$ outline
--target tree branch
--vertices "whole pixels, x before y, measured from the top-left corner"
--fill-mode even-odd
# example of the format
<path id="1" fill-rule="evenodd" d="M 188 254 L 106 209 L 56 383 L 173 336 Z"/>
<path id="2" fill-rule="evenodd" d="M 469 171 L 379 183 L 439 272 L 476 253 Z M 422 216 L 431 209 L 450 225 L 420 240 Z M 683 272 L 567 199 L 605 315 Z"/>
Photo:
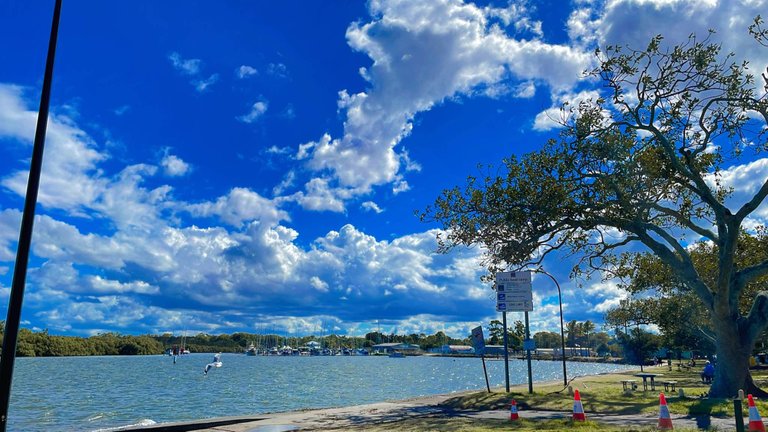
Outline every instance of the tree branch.
<path id="1" fill-rule="evenodd" d="M 742 324 L 743 336 L 745 340 L 752 341 L 766 328 L 766 324 L 768 324 L 768 291 L 761 291 L 756 296 L 751 309 L 747 316 L 741 323 Z"/>

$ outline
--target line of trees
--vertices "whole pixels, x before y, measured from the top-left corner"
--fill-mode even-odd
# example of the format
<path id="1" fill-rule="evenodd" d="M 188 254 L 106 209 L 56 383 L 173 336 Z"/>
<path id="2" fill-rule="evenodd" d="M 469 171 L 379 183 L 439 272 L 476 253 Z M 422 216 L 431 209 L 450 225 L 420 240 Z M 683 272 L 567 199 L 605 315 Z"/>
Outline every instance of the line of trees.
<path id="1" fill-rule="evenodd" d="M 278 347 L 289 345 L 295 348 L 306 344 L 311 341 L 316 341 L 327 347 L 336 349 L 347 348 L 369 348 L 378 343 L 406 343 L 415 344 L 426 350 L 448 344 L 457 345 L 469 344 L 469 338 L 459 339 L 450 337 L 439 331 L 433 335 L 419 334 L 401 335 L 372 332 L 362 337 L 353 337 L 341 335 L 287 337 L 274 334 L 256 334 L 239 332 L 232 334 L 211 335 L 202 333 L 192 336 L 180 336 L 167 333 L 160 335 L 122 335 L 115 333 L 107 333 L 86 337 L 52 335 L 46 330 L 38 332 L 23 328 L 18 332 L 17 357 L 82 356 L 107 355 L 160 355 L 173 346 L 183 346 L 193 352 L 224 352 L 241 353 L 252 343 L 265 347 Z M 0 343 L 5 323 L 0 320 Z"/>
<path id="2" fill-rule="evenodd" d="M 613 356 L 623 357 L 623 350 L 620 339 L 612 337 L 604 331 L 596 332 L 596 325 L 589 320 L 582 322 L 574 320 L 567 323 L 564 330 L 566 347 L 578 347 L 589 348 L 595 351 L 598 355 L 603 356 L 609 354 Z M 546 331 L 541 331 L 531 335 L 537 348 L 551 349 L 558 349 L 562 347 L 561 333 Z M 508 340 L 508 348 L 516 350 L 523 349 L 523 342 L 525 334 L 525 328 L 522 321 L 516 320 L 507 328 Z M 485 344 L 494 345 L 503 345 L 503 323 L 498 320 L 491 320 L 488 327 L 489 334 Z"/>

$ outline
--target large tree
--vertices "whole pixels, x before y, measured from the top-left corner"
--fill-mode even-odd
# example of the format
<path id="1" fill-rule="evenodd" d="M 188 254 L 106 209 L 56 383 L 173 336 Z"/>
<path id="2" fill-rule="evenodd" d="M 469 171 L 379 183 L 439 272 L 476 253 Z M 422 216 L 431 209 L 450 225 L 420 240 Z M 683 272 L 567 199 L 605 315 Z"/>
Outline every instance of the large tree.
<path id="1" fill-rule="evenodd" d="M 604 277 L 611 277 L 619 259 L 616 254 L 628 247 L 643 247 L 661 260 L 702 302 L 711 316 L 720 366 L 710 393 L 721 398 L 735 395 L 740 388 L 757 392 L 748 370 L 748 361 L 755 339 L 768 324 L 768 292 L 757 292 L 748 311 L 738 309 L 745 286 L 768 273 L 768 260 L 742 265 L 735 260 L 739 245 L 738 240 L 747 220 L 768 195 L 768 182 L 761 178 L 755 193 L 742 202 L 732 203 L 733 191 L 722 179 L 723 170 L 750 160 L 765 151 L 768 110 L 763 85 L 757 86 L 746 62 L 735 62 L 733 56 L 721 54 L 720 45 L 693 36 L 685 43 L 666 50 L 659 35 L 643 51 L 612 45 L 597 53 L 599 64 L 590 74 L 604 83 L 605 97 L 587 100 L 563 108 L 562 133 L 531 154 L 505 159 L 502 168 L 488 168 L 487 175 L 469 178 L 466 187 L 447 190 L 422 215 L 422 219 L 442 222 L 448 233 L 439 239 L 443 252 L 457 245 L 483 244 L 487 251 L 485 264 L 491 273 L 504 269 L 537 268 L 555 251 L 580 258 L 576 271 L 601 270 Z M 716 276 L 711 280 L 701 277 L 687 247 L 697 241 L 709 242 L 717 247 Z"/>

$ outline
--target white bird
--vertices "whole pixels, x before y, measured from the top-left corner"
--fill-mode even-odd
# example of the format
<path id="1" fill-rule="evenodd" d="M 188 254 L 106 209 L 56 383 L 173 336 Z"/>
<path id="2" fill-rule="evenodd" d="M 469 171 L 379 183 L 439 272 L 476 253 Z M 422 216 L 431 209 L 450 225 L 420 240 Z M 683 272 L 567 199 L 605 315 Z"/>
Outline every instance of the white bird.
<path id="1" fill-rule="evenodd" d="M 222 366 L 223 364 L 221 361 L 221 353 L 218 353 L 214 355 L 213 362 L 206 365 L 204 371 L 204 376 L 205 374 L 206 376 L 210 369 L 214 368 L 218 368 Z"/>

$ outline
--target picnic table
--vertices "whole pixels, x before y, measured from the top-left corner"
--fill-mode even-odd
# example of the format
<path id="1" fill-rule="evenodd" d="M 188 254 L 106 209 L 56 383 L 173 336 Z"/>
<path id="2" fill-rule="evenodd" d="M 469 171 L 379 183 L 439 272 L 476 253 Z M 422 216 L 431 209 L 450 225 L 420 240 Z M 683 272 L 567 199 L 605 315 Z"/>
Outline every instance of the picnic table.
<path id="1" fill-rule="evenodd" d="M 667 390 L 668 392 L 671 386 L 671 391 L 674 392 L 677 384 L 677 381 L 660 381 L 660 383 L 664 385 L 665 393 Z"/>
<path id="2" fill-rule="evenodd" d="M 650 379 L 650 386 L 652 391 L 655 391 L 655 378 L 663 375 L 664 374 L 646 373 L 638 373 L 633 375 L 643 379 L 643 387 L 644 391 L 648 391 L 648 379 Z"/>
<path id="3" fill-rule="evenodd" d="M 621 382 L 623 386 L 623 390 L 626 391 L 630 391 L 634 390 L 634 383 L 638 382 L 637 381 L 637 380 L 628 379 L 626 380 L 621 380 Z"/>

